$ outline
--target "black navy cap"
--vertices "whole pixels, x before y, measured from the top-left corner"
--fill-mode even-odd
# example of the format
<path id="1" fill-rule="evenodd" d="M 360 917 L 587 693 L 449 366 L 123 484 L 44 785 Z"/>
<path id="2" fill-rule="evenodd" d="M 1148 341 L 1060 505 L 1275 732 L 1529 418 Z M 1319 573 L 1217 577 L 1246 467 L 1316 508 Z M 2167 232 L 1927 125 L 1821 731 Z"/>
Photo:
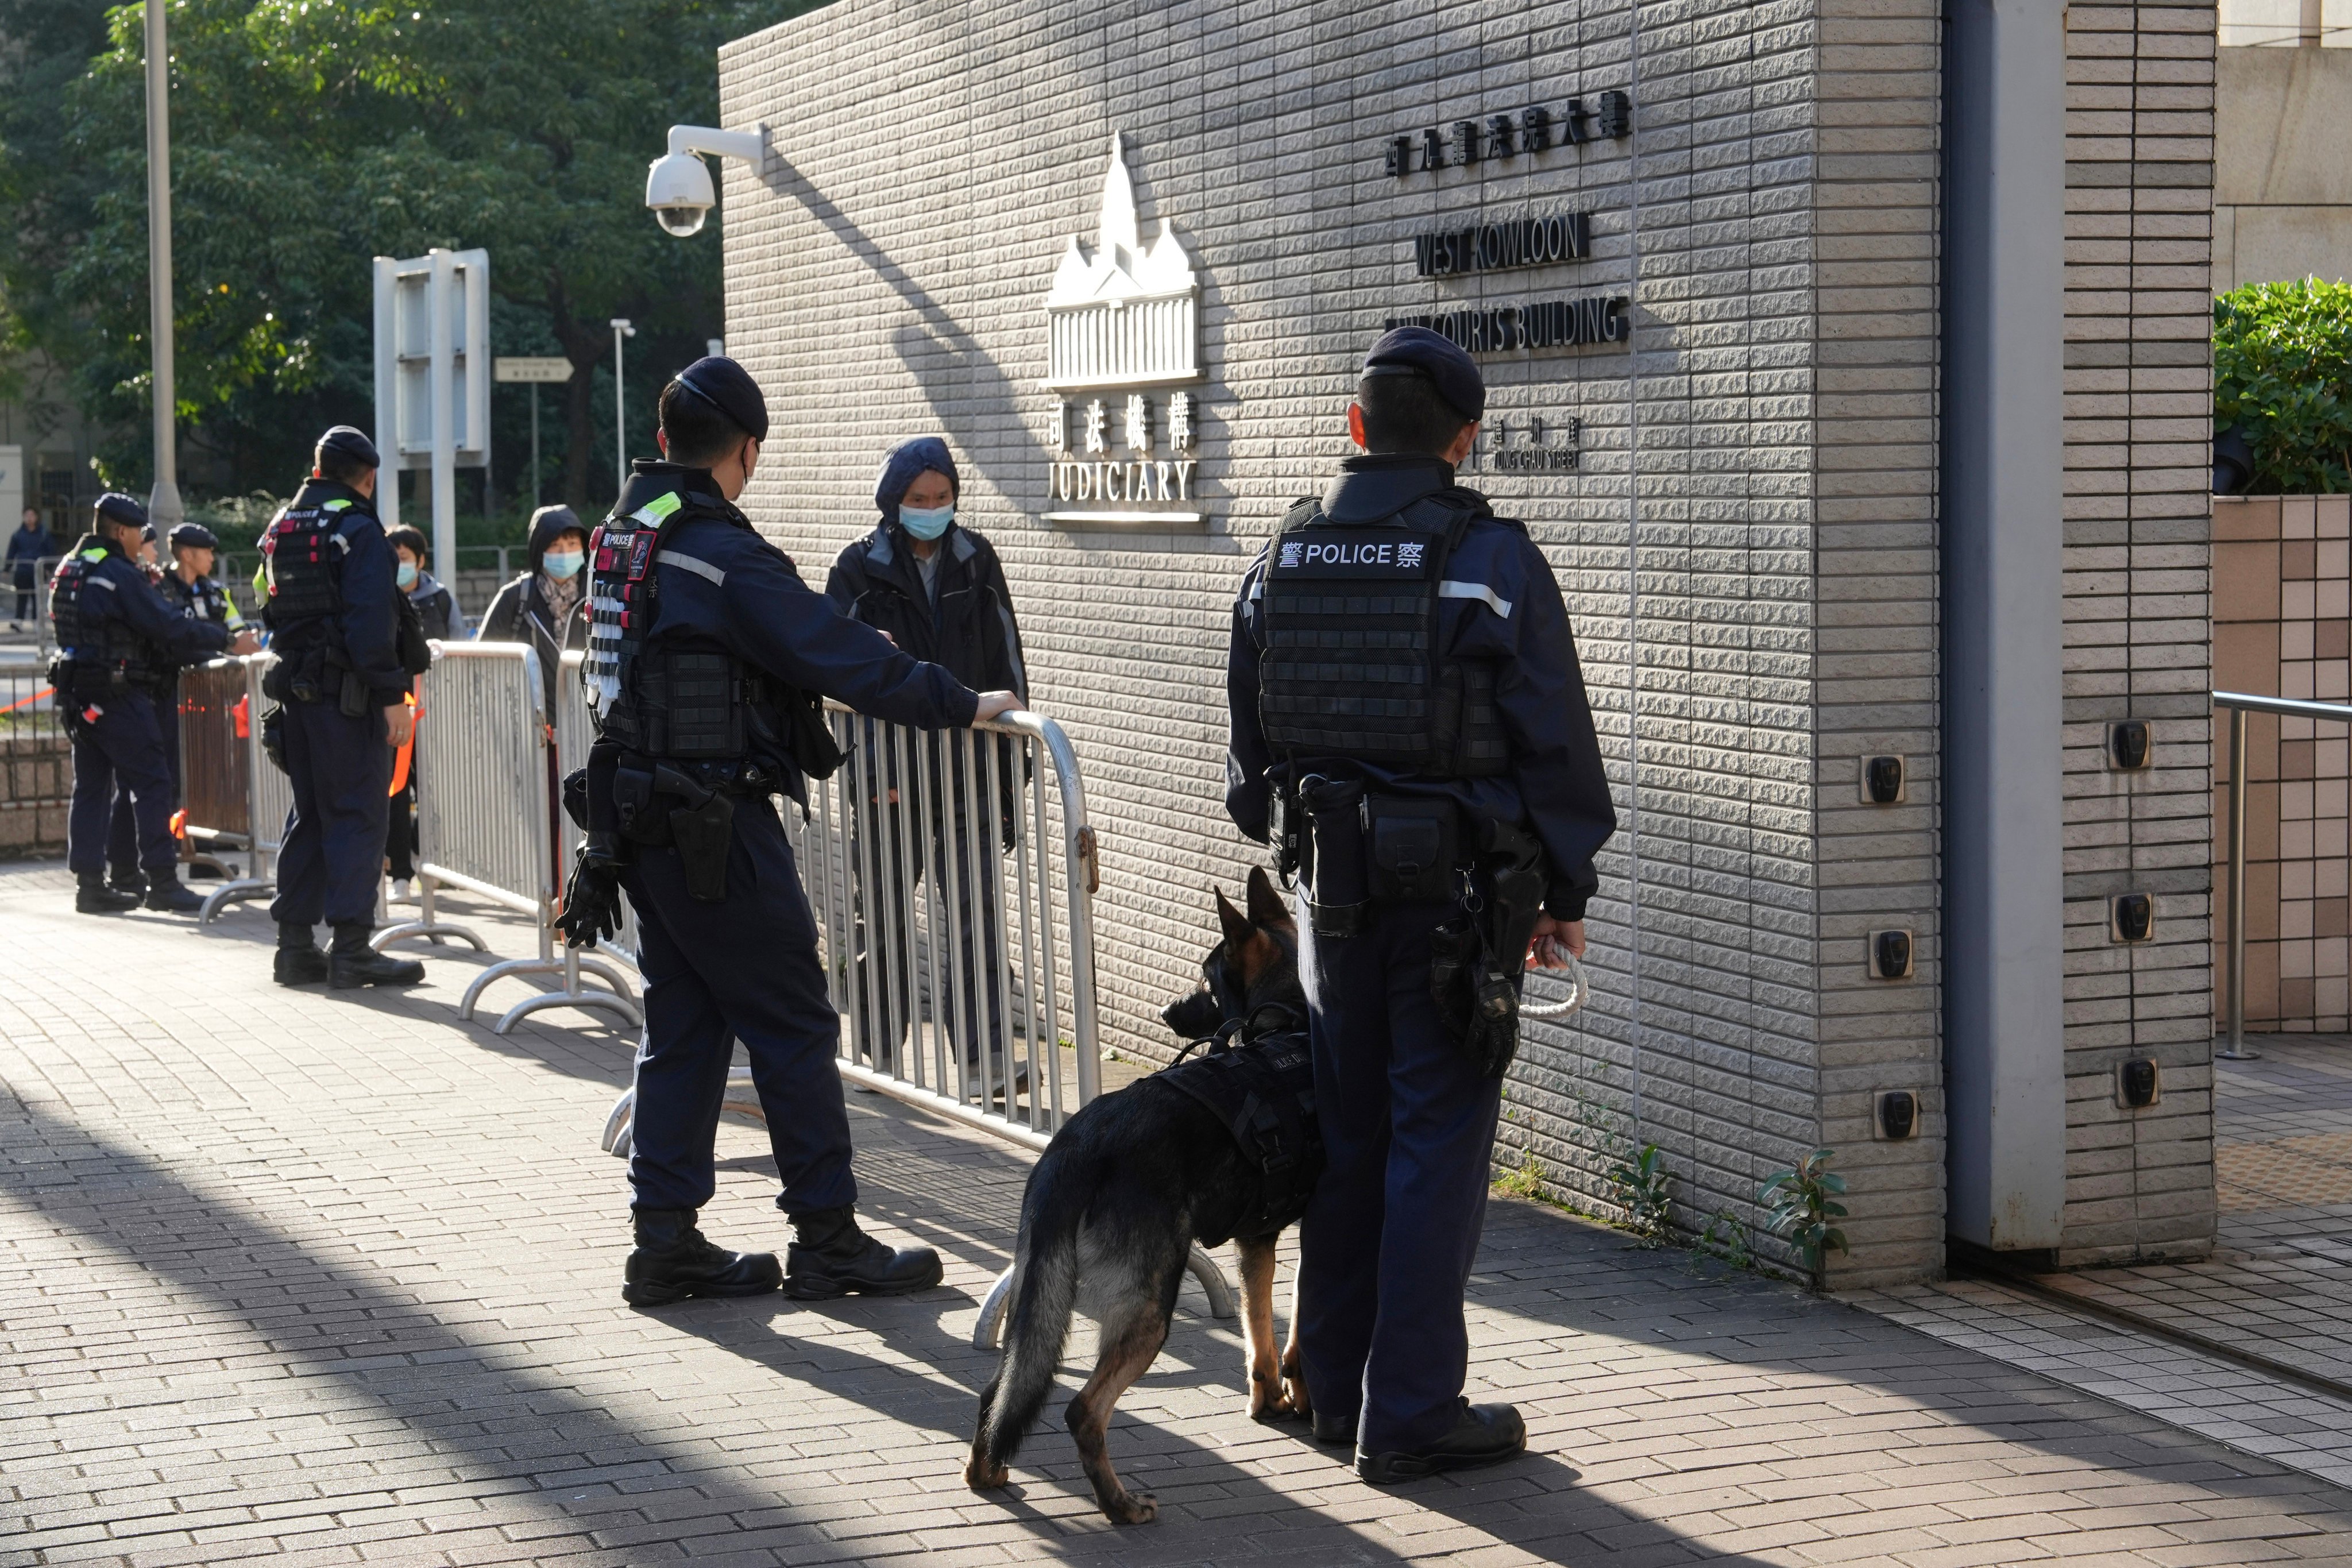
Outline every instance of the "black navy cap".
<path id="1" fill-rule="evenodd" d="M 184 522 L 173 527 L 168 535 L 168 543 L 173 549 L 197 548 L 217 551 L 218 543 L 216 536 L 204 525 L 193 522 Z"/>
<path id="2" fill-rule="evenodd" d="M 755 439 L 765 441 L 769 427 L 769 416 L 763 395 L 753 378 L 736 362 L 725 356 L 705 356 L 677 374 L 676 379 L 687 391 L 713 406 Z"/>
<path id="3" fill-rule="evenodd" d="M 346 425 L 339 425 L 329 429 L 317 443 L 320 451 L 332 451 L 373 468 L 381 468 L 379 453 L 372 440 L 358 428 Z"/>
<path id="4" fill-rule="evenodd" d="M 150 526 L 147 510 L 143 505 L 131 496 L 119 492 L 107 492 L 100 497 L 94 506 L 95 516 L 100 520 L 121 526 L 136 526 L 145 529 Z"/>
<path id="5" fill-rule="evenodd" d="M 1486 393 L 1482 375 L 1468 353 L 1446 338 L 1426 327 L 1408 326 L 1390 330 L 1375 342 L 1366 358 L 1361 374 L 1366 377 L 1387 374 L 1415 374 L 1430 381 L 1445 402 L 1470 421 L 1482 418 Z"/>

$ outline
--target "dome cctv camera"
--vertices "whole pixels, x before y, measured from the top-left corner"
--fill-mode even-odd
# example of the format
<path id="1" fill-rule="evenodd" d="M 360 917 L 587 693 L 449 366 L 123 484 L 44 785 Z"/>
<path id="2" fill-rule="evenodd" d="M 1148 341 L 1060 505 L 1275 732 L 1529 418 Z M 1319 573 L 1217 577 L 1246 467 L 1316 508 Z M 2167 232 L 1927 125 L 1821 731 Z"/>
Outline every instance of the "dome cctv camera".
<path id="1" fill-rule="evenodd" d="M 717 198 L 712 178 L 701 157 L 691 153 L 672 153 L 650 163 L 645 201 L 667 232 L 680 238 L 698 233 Z"/>

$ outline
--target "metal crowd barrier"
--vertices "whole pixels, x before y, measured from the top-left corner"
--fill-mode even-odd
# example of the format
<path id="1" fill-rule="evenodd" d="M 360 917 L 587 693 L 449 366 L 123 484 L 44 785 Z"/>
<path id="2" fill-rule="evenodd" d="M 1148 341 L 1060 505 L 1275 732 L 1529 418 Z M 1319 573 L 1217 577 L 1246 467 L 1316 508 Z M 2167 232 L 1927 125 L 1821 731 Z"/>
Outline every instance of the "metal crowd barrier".
<path id="1" fill-rule="evenodd" d="M 182 744 L 184 789 L 190 833 L 233 844 L 241 839 L 248 862 L 244 874 L 212 888 L 198 912 L 199 924 L 211 921 L 230 903 L 275 897 L 275 863 L 292 804 L 290 782 L 263 753 L 260 721 L 268 701 L 261 688 L 276 656 L 266 651 L 250 656 L 215 660 L 183 675 Z M 218 768 L 233 754 L 242 760 L 229 764 L 242 782 L 241 799 L 216 778 L 199 778 L 198 768 Z M 191 680 L 204 699 L 193 712 L 188 700 Z"/>
<path id="2" fill-rule="evenodd" d="M 2245 1046 L 2243 984 L 2245 969 L 2245 829 L 2247 789 L 2247 714 L 2252 712 L 2334 723 L 2352 723 L 2352 706 L 2213 690 L 2212 704 L 2229 712 L 2230 801 L 2227 831 L 2228 870 L 2225 915 L 2229 931 L 2226 970 L 2227 1011 L 2227 1047 L 2216 1054 L 2221 1060 L 2258 1060 L 2260 1054 Z"/>
<path id="3" fill-rule="evenodd" d="M 501 1036 L 530 1013 L 562 1006 L 606 1009 L 642 1025 L 629 984 L 608 964 L 555 942 L 552 923 L 560 904 L 563 870 L 560 865 L 555 735 L 546 714 L 538 656 L 527 644 L 436 643 L 434 665 L 418 681 L 420 741 L 412 755 L 417 784 L 419 918 L 377 931 L 372 944 L 379 951 L 404 939 L 457 937 L 486 952 L 479 935 L 439 918 L 436 888 L 453 887 L 532 917 L 538 930 L 538 957 L 503 961 L 477 974 L 461 999 L 457 1016 L 470 1019 L 485 989 L 502 978 L 539 974 L 561 976 L 560 988 L 541 992 L 509 1007 L 493 1027 Z M 603 980 L 612 993 L 588 989 L 586 976 Z"/>
<path id="4" fill-rule="evenodd" d="M 580 670 L 584 655 L 579 649 L 562 653 L 557 691 L 554 734 L 558 782 L 586 764 L 595 735 L 594 721 L 587 704 Z M 635 912 L 624 895 L 620 921 L 614 937 L 598 939 L 597 952 L 636 970 L 637 936 Z M 583 833 L 562 810 L 558 810 L 559 870 L 567 877 Z"/>
<path id="5" fill-rule="evenodd" d="M 820 958 L 842 1026 L 838 1068 L 845 1080 L 1040 1152 L 1066 1119 L 1101 1092 L 1091 909 L 1100 873 L 1076 757 L 1059 724 L 1036 713 L 1016 712 L 971 729 L 925 732 L 865 717 L 829 701 L 827 714 L 845 762 L 829 780 L 810 782 L 807 816 L 787 803 L 784 816 L 819 938 Z M 1220 1319 L 1234 1316 L 1234 1295 L 1219 1266 L 1195 1247 L 1187 1264 Z M 1013 1272 L 1008 1268 L 985 1297 L 972 1339 L 981 1349 L 996 1345 L 1009 1303 Z M 614 1104 L 602 1142 L 623 1157 L 631 1148 L 634 1087 Z M 747 1068 L 730 1072 L 725 1109 L 763 1115 Z"/>
<path id="6" fill-rule="evenodd" d="M 62 738 L 64 731 L 47 674 L 46 658 L 12 658 L 0 665 L 0 737 L 13 744 Z"/>

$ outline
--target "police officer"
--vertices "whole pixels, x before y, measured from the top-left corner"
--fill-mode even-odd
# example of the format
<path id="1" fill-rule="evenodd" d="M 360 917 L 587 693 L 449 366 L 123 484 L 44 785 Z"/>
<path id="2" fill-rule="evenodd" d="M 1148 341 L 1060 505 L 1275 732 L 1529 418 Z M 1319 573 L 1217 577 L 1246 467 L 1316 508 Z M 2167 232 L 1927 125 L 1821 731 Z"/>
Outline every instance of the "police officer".
<path id="1" fill-rule="evenodd" d="M 226 626 L 233 637 L 245 630 L 245 620 L 224 586 L 210 576 L 217 549 L 217 538 L 201 523 L 183 522 L 171 529 L 167 542 L 173 563 L 156 582 L 166 601 L 185 617 Z M 135 809 L 128 791 L 117 787 L 109 844 L 110 886 L 119 891 L 142 896 L 149 889 L 141 866 Z M 150 691 L 171 776 L 172 805 L 175 812 L 184 795 L 179 734 L 178 663 L 159 675 Z M 212 655 L 199 654 L 194 663 Z M 152 523 L 145 536 L 152 541 Z"/>
<path id="2" fill-rule="evenodd" d="M 316 447 L 313 475 L 269 524 L 261 540 L 265 619 L 278 659 L 265 678 L 265 693 L 280 705 L 278 741 L 293 796 L 278 862 L 278 894 L 270 909 L 279 931 L 273 977 L 286 986 L 326 980 L 332 987 L 413 984 L 424 978 L 422 963 L 377 954 L 369 946 L 386 837 L 391 755 L 410 739 L 414 713 L 404 701 L 422 660 L 404 660 L 394 554 L 373 507 L 379 454 L 366 436 L 351 426 L 328 430 Z M 312 929 L 323 919 L 333 930 L 331 953 L 316 947 Z"/>
<path id="3" fill-rule="evenodd" d="M 857 1226 L 848 1128 L 835 1058 L 839 1023 L 816 952 L 816 931 L 772 795 L 805 798 L 804 773 L 824 774 L 840 760 L 818 704 L 826 694 L 887 721 L 931 729 L 966 725 L 1017 706 L 1011 691 L 977 695 L 937 665 L 915 660 L 814 593 L 732 504 L 755 469 L 770 422 L 761 389 L 733 360 L 708 356 L 678 374 L 658 401 L 663 462 L 641 461 L 591 544 L 591 627 L 583 674 L 599 729 L 583 780 L 585 837 L 561 922 L 575 946 L 614 929 L 622 888 L 638 917 L 646 1027 L 637 1064 L 630 1176 L 635 1247 L 626 1264 L 623 1299 L 644 1307 L 698 1296 L 757 1294 L 784 1285 L 799 1299 L 914 1291 L 938 1283 L 943 1271 L 931 1249 L 893 1250 Z M 795 1237 L 783 1270 L 772 1254 L 730 1254 L 703 1238 L 695 1214 L 714 1194 L 714 1139 L 733 1040 L 747 1048 Z"/>
<path id="4" fill-rule="evenodd" d="M 203 902 L 177 879 L 177 845 L 172 832 L 174 763 L 158 717 L 158 692 L 170 690 L 180 665 L 229 650 L 250 653 L 256 645 L 250 636 L 182 616 L 150 583 L 135 560 L 148 521 L 143 506 L 129 496 L 110 492 L 96 502 L 92 529 L 60 563 L 52 582 L 51 613 L 58 651 L 51 679 L 71 738 L 76 775 L 68 824 L 68 859 L 78 882 L 77 909 L 83 912 L 115 912 L 144 902 L 149 909 L 186 913 Z M 142 895 L 109 889 L 103 880 L 110 816 L 117 786 L 128 794 L 135 819 L 137 861 L 146 875 Z"/>
<path id="5" fill-rule="evenodd" d="M 1514 1047 L 1518 972 L 1581 951 L 1593 857 L 1615 826 L 1561 592 L 1527 532 L 1455 481 L 1454 468 L 1473 449 L 1486 395 L 1469 356 L 1433 331 L 1404 327 L 1381 337 L 1366 358 L 1348 430 L 1364 455 L 1349 458 L 1321 499 L 1299 502 L 1243 580 L 1230 637 L 1228 811 L 1245 836 L 1275 841 L 1281 865 L 1300 874 L 1300 955 L 1327 1168 L 1302 1224 L 1298 1335 L 1318 1438 L 1355 1442 L 1358 1474 L 1374 1483 L 1507 1459 L 1525 1447 L 1525 1426 L 1509 1405 L 1467 1405 L 1464 1294 L 1480 1234 L 1503 1071 Z"/>

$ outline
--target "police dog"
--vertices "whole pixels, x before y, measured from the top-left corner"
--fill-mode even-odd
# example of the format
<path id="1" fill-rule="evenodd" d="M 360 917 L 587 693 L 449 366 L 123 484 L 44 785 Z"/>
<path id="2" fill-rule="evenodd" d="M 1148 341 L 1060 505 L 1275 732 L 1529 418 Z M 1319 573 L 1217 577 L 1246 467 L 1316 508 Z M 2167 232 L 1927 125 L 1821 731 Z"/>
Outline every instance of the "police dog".
<path id="1" fill-rule="evenodd" d="M 1262 1173 L 1223 1122 L 1201 1102 L 1154 1076 L 1086 1105 L 1055 1135 L 1030 1175 L 1024 1194 L 1002 1363 L 982 1394 L 966 1480 L 977 1491 L 1007 1484 L 1009 1461 L 1046 1401 L 1058 1371 L 1073 1312 L 1081 1303 L 1100 1326 L 1100 1355 L 1093 1373 L 1066 1415 L 1101 1509 L 1117 1524 L 1146 1523 L 1156 1516 L 1156 1500 L 1124 1489 L 1108 1457 L 1104 1436 L 1116 1400 L 1151 1363 L 1165 1341 L 1192 1244 L 1234 1235 L 1240 1256 L 1252 1416 L 1265 1419 L 1310 1415 L 1295 1336 L 1277 1360 L 1271 1302 L 1277 1238 L 1295 1213 L 1264 1228 Z M 1278 1030 L 1303 1031 L 1306 1010 L 1297 968 L 1297 925 L 1265 871 L 1250 877 L 1245 913 L 1216 893 L 1223 936 L 1202 965 L 1209 984 L 1162 1014 L 1181 1038 L 1238 1033 L 1242 1049 Z M 1294 1040 L 1285 1060 L 1304 1060 Z"/>

